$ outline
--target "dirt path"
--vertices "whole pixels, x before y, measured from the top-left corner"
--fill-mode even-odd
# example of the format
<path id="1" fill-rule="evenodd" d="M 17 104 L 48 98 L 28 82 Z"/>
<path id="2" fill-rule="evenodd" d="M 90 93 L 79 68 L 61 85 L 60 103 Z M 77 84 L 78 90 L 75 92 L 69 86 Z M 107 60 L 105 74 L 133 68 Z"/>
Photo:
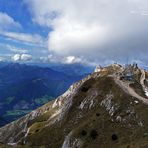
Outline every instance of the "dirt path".
<path id="1" fill-rule="evenodd" d="M 148 99 L 145 98 L 141 96 L 134 91 L 134 89 L 133 89 L 128 85 L 131 83 L 125 82 L 124 82 L 120 80 L 117 78 L 115 78 L 116 85 L 117 83 L 125 92 L 134 97 L 146 104 L 148 105 Z M 145 80 L 144 75 L 142 76 L 141 74 L 141 82 L 144 82 L 143 77 Z"/>
<path id="2" fill-rule="evenodd" d="M 140 79 L 140 83 L 143 89 L 143 91 L 144 91 L 146 96 L 148 97 L 148 88 L 144 83 L 144 82 L 146 78 L 145 79 L 146 75 L 145 77 L 145 71 L 143 70 L 141 70 L 141 74 L 142 72 Z"/>
<path id="3" fill-rule="evenodd" d="M 145 87 L 144 83 L 145 77 L 145 71 L 143 70 L 141 70 L 141 74 L 142 72 L 140 79 L 140 84 Z"/>

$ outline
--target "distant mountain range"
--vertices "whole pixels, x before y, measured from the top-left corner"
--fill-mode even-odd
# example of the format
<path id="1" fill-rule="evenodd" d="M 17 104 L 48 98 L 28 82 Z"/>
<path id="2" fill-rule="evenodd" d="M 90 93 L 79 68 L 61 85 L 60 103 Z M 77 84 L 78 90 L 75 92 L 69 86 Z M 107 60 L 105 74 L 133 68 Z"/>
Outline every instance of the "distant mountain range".
<path id="1" fill-rule="evenodd" d="M 61 67 L 57 65 L 52 67 L 53 68 L 45 67 L 41 67 L 33 65 L 29 65 L 14 63 L 0 63 L 0 118 L 0 126 L 1 126 L 22 116 L 34 109 L 44 104 L 65 92 L 70 85 L 75 82 L 83 78 L 91 69 L 82 67 L 84 68 L 81 71 L 81 66 L 63 66 Z M 79 67 L 78 69 L 76 68 Z M 83 70 L 86 69 L 88 70 Z"/>
<path id="2" fill-rule="evenodd" d="M 96 67 L 86 65 L 78 64 L 69 64 L 71 65 L 67 64 L 61 64 L 57 65 L 53 65 L 49 67 L 57 71 L 62 72 L 66 74 L 71 76 L 80 75 L 84 75 L 89 73 L 93 73 L 92 72 L 95 68 Z"/>
<path id="3" fill-rule="evenodd" d="M 47 68 L 47 67 L 53 69 L 53 70 L 65 73 L 67 75 L 82 75 L 90 73 L 92 73 L 93 69 L 94 71 L 95 66 L 91 66 L 84 64 L 74 63 L 76 64 L 66 64 L 56 63 L 52 63 L 46 64 L 48 63 L 28 63 L 28 65 L 34 66 L 38 65 L 36 66 Z"/>

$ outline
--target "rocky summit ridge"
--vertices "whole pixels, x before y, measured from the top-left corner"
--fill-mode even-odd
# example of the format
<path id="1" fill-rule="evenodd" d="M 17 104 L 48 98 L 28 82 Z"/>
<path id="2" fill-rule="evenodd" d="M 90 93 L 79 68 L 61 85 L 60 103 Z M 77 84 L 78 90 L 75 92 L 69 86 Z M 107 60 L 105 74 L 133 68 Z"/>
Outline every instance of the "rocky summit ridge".
<path id="1" fill-rule="evenodd" d="M 123 66 L 118 64 L 113 64 L 104 68 L 99 66 L 95 70 L 95 72 L 78 82 L 74 84 L 62 95 L 56 99 L 33 111 L 29 114 L 1 128 L 0 129 L 0 139 L 1 147 L 5 148 L 9 147 L 28 148 L 99 148 L 148 148 L 148 120 L 147 116 L 148 112 L 148 72 L 138 67 L 137 64 Z"/>

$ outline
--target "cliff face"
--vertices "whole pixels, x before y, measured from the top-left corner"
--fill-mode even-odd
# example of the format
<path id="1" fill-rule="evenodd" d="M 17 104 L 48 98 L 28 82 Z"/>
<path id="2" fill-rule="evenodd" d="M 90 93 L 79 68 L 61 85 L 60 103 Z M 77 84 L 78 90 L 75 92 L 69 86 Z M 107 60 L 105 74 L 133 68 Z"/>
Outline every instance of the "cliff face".
<path id="1" fill-rule="evenodd" d="M 50 102 L 20 119 L 9 124 L 0 129 L 0 142 L 4 144 L 20 147 L 28 147 L 55 148 L 99 148 L 123 148 L 143 148 L 148 147 L 148 121 L 147 116 L 148 112 L 147 88 L 147 72 L 132 66 L 125 67 L 116 64 L 103 68 L 99 71 L 95 72 L 84 79 L 76 83 L 69 88 L 69 90 L 55 100 Z"/>

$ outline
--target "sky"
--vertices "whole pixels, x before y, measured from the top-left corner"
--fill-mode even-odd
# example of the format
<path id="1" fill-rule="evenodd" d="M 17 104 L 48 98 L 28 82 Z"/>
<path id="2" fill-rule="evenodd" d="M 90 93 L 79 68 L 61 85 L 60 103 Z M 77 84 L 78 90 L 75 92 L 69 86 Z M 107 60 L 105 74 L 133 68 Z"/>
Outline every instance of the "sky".
<path id="1" fill-rule="evenodd" d="M 122 1 L 116 0 L 0 0 L 0 61 L 27 62 L 64 63 L 68 64 L 77 63 L 81 63 L 93 65 L 98 64 L 109 64 L 115 62 L 123 63 L 126 64 L 130 62 L 136 62 L 142 65 L 147 65 L 148 61 L 148 0 L 126 0 Z"/>

